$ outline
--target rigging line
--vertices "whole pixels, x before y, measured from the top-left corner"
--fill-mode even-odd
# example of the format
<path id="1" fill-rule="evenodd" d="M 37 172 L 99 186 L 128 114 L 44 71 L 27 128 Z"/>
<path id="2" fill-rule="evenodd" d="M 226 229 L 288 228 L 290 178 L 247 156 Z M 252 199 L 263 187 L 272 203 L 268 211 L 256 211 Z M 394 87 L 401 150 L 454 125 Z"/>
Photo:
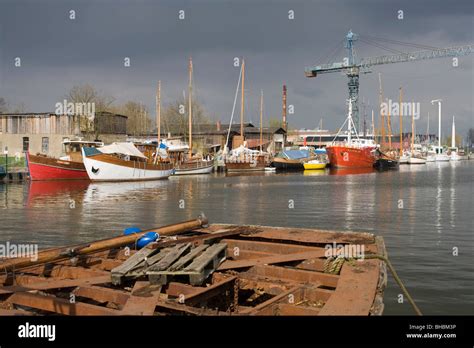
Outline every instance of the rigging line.
<path id="1" fill-rule="evenodd" d="M 328 59 L 333 56 L 335 56 L 340 49 L 342 49 L 343 45 L 342 45 L 345 39 L 343 39 L 341 40 L 333 46 L 331 48 L 326 55 L 321 55 L 316 64 L 314 65 L 320 64 L 324 62 L 329 62 L 329 60 Z"/>
<path id="2" fill-rule="evenodd" d="M 405 42 L 397 40 L 383 38 L 371 36 L 369 35 L 364 35 L 364 38 L 368 38 L 372 39 L 377 40 L 388 42 L 400 45 L 410 46 L 415 47 L 427 49 L 439 49 L 439 47 L 437 47 L 426 45 L 413 43 Z"/>
<path id="3" fill-rule="evenodd" d="M 229 127 L 226 139 L 225 148 L 226 153 L 227 151 L 227 147 L 229 140 L 230 132 L 234 115 L 236 104 L 237 99 L 240 85 L 242 74 L 242 64 L 241 67 L 238 82 L 235 95 L 234 100 Z"/>
<path id="4" fill-rule="evenodd" d="M 359 40 L 369 45 L 371 45 L 382 49 L 392 53 L 401 54 L 408 54 L 405 52 L 394 49 L 392 49 L 382 45 L 375 42 L 368 41 L 367 39 L 361 39 Z"/>
<path id="5" fill-rule="evenodd" d="M 402 54 L 408 54 L 405 52 L 401 51 L 394 48 L 391 48 L 381 44 L 373 40 L 367 39 L 359 39 L 363 42 L 367 44 L 375 46 L 393 53 Z"/>

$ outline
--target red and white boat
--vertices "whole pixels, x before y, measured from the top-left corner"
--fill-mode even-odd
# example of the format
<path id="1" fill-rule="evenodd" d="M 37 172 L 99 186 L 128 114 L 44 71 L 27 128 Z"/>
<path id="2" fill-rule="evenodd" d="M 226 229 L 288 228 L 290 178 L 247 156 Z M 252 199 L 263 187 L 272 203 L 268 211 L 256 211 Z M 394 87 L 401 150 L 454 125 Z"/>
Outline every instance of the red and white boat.
<path id="1" fill-rule="evenodd" d="M 99 147 L 104 144 L 101 142 L 97 142 L 77 140 L 63 140 L 63 146 L 66 156 L 58 158 L 50 157 L 43 154 L 39 154 L 34 155 L 27 152 L 26 155 L 30 179 L 34 181 L 51 180 L 64 180 L 89 179 L 86 169 L 84 166 L 82 158 L 81 150 L 83 146 L 92 147 Z"/>
<path id="2" fill-rule="evenodd" d="M 334 142 L 326 147 L 327 152 L 330 164 L 330 166 L 337 168 L 371 168 L 377 160 L 375 151 L 378 146 L 372 139 L 362 139 L 358 137 L 357 131 L 352 119 L 352 105 L 349 99 L 349 109 L 348 116 L 341 128 L 336 136 L 337 137 L 344 126 L 347 122 L 348 128 L 348 136 L 346 141 L 342 142 Z M 351 137 L 355 135 L 355 140 Z"/>

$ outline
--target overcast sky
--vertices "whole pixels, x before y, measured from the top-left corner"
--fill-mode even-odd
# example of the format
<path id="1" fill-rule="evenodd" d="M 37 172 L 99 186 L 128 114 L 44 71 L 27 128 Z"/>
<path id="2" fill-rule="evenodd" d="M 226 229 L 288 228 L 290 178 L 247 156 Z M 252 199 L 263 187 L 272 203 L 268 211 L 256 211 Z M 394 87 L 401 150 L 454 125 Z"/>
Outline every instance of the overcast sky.
<path id="1" fill-rule="evenodd" d="M 334 61 L 341 61 L 347 54 L 341 43 L 349 29 L 363 37 L 371 36 L 437 47 L 449 47 L 474 43 L 474 1 L 374 1 L 268 1 L 219 0 L 209 1 L 124 1 L 100 0 L 52 1 L 0 0 L 0 97 L 5 97 L 12 106 L 24 102 L 26 111 L 39 112 L 54 111 L 54 106 L 71 87 L 78 84 L 91 84 L 104 94 L 116 97 L 116 104 L 132 100 L 143 101 L 154 114 L 154 97 L 157 81 L 162 80 L 162 97 L 165 104 L 177 99 L 187 87 L 187 63 L 189 55 L 193 58 L 196 95 L 212 119 L 229 122 L 239 70 L 233 66 L 233 57 L 244 56 L 246 61 L 247 120 L 258 124 L 259 95 L 262 88 L 265 96 L 265 118 L 281 118 L 281 84 L 288 85 L 288 104 L 294 104 L 295 113 L 289 116 L 290 126 L 298 128 L 315 128 L 323 117 L 323 128 L 335 130 L 345 119 L 348 78 L 341 73 L 328 74 L 309 79 L 304 76 L 304 67 L 328 62 L 327 55 Z M 384 96 L 397 100 L 399 86 L 404 86 L 405 100 L 421 102 L 421 118 L 417 125 L 418 130 L 426 130 L 427 112 L 431 114 L 430 130 L 437 130 L 437 109 L 429 103 L 432 99 L 443 98 L 443 136 L 450 132 L 452 115 L 456 115 L 456 129 L 464 136 L 473 123 L 474 76 L 473 69 L 474 55 L 459 57 L 459 67 L 453 68 L 451 58 L 378 66 L 372 67 L 372 73 L 360 77 L 360 96 L 374 105 L 378 100 L 378 72 L 382 73 Z M 355 48 L 359 57 L 377 56 L 391 53 L 358 41 Z M 403 51 L 417 50 L 385 43 L 388 47 Z M 14 57 L 21 57 L 21 68 L 14 67 Z M 124 57 L 131 57 L 131 67 L 124 67 Z M 70 9 L 76 11 L 76 20 L 69 20 Z M 185 20 L 178 19 L 179 10 L 185 10 Z M 294 20 L 287 19 L 289 10 L 294 10 Z M 403 10 L 403 20 L 398 19 L 397 10 Z"/>

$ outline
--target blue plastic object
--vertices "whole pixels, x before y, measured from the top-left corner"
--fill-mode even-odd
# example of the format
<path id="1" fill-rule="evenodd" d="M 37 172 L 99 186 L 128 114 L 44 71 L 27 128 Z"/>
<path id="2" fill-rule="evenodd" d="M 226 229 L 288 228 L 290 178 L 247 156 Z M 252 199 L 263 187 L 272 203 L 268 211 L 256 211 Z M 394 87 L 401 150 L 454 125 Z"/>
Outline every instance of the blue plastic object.
<path id="1" fill-rule="evenodd" d="M 147 233 L 137 241 L 137 246 L 138 248 L 142 248 L 150 243 L 155 241 L 159 238 L 159 234 L 155 232 L 149 232 Z"/>
<path id="2" fill-rule="evenodd" d="M 124 230 L 124 235 L 129 235 L 135 233 L 141 232 L 141 229 L 137 227 L 129 227 Z"/>

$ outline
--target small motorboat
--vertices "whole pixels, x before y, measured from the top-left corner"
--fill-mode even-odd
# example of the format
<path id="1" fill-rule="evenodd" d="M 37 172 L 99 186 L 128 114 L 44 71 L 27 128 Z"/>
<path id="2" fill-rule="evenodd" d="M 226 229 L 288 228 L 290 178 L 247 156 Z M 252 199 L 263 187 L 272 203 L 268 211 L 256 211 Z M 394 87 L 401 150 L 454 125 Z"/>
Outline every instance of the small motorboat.
<path id="1" fill-rule="evenodd" d="M 325 168 L 327 164 L 325 162 L 318 160 L 312 160 L 307 162 L 303 163 L 305 171 L 306 170 L 320 170 Z"/>

